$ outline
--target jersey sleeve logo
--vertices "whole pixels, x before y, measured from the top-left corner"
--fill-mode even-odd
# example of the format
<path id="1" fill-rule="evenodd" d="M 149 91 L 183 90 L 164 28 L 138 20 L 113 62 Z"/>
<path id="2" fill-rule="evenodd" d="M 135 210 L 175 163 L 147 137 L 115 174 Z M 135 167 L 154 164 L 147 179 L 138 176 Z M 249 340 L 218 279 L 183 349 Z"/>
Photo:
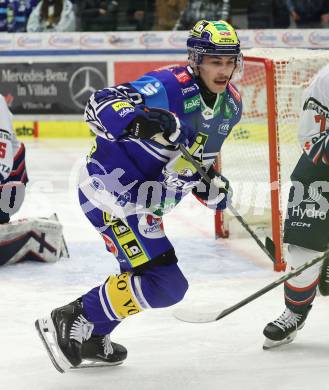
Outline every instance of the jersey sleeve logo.
<path id="1" fill-rule="evenodd" d="M 115 102 L 117 103 L 112 104 L 112 107 L 116 112 L 124 108 L 131 107 L 129 108 L 133 108 L 133 107 L 130 103 L 121 101 L 119 102 Z"/>
<path id="2" fill-rule="evenodd" d="M 174 75 L 178 81 L 179 83 L 184 84 L 191 80 L 191 76 L 189 74 L 186 70 L 181 71 L 183 72 L 178 73 L 174 73 Z"/>

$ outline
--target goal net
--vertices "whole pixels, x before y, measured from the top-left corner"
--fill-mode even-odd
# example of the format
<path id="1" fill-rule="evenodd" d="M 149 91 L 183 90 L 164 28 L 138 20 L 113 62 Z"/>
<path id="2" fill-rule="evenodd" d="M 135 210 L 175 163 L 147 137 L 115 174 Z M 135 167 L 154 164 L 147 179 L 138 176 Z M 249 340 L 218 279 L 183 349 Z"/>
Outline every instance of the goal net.
<path id="1" fill-rule="evenodd" d="M 289 177 L 302 152 L 301 148 L 297 140 L 299 113 L 302 105 L 302 93 L 318 70 L 329 63 L 329 52 L 324 50 L 292 49 L 278 49 L 252 49 L 244 51 L 245 59 L 244 74 L 242 79 L 236 84 L 242 95 L 243 103 L 243 114 L 241 122 L 233 129 L 228 139 L 223 146 L 221 154 L 221 170 L 229 179 L 234 190 L 233 205 L 258 235 L 264 233 L 272 237 L 276 247 L 277 271 L 284 260 L 282 245 L 283 222 L 287 197 L 290 186 Z M 216 216 L 216 236 L 224 236 L 226 230 L 231 234 L 237 234 L 240 230 L 237 221 L 229 212 L 224 212 L 224 225 L 220 216 Z"/>

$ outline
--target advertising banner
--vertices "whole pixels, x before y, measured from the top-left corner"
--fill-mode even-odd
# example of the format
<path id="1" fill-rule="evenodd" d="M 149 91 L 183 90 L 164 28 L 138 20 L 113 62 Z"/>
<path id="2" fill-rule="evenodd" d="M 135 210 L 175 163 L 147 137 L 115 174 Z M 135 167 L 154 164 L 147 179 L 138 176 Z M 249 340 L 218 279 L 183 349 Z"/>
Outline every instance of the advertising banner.
<path id="1" fill-rule="evenodd" d="M 50 62 L 48 63 L 7 63 L 0 64 L 0 72 L 1 92 L 5 97 L 13 114 L 27 115 L 36 114 L 49 114 L 53 115 L 70 114 L 82 114 L 84 110 L 86 102 L 92 93 L 107 86 L 107 62 L 64 62 L 54 63 Z"/>
<path id="2" fill-rule="evenodd" d="M 57 51 L 72 53 L 100 51 L 116 52 L 120 53 L 125 52 L 142 52 L 177 51 L 184 52 L 186 49 L 186 40 L 188 36 L 188 31 L 143 31 L 145 32 L 133 31 L 126 32 L 120 31 L 112 32 L 101 32 L 39 33 L 18 33 L 14 34 L 4 33 L 0 33 L 0 52 L 12 53 L 13 50 L 18 53 L 29 52 L 34 55 L 37 52 L 45 52 L 45 54 Z M 321 29 L 275 29 L 241 30 L 237 31 L 240 39 L 242 48 L 267 47 L 278 47 L 285 48 L 292 47 L 321 49 L 325 49 L 329 48 L 329 28 Z"/>

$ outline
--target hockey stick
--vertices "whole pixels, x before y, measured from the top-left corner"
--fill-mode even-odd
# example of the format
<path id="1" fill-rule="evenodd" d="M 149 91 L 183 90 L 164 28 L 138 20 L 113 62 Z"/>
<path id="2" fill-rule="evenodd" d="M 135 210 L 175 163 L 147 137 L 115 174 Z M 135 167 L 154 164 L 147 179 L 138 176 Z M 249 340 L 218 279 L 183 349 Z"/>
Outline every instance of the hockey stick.
<path id="1" fill-rule="evenodd" d="M 223 310 L 218 310 L 217 312 L 199 313 L 186 309 L 178 309 L 174 312 L 174 316 L 178 319 L 185 322 L 200 323 L 204 323 L 217 321 L 244 306 L 275 288 L 286 281 L 300 274 L 305 270 L 311 267 L 317 263 L 324 260 L 329 259 L 329 250 L 321 256 L 309 261 L 292 271 L 245 298 L 239 302 L 232 306 Z"/>
<path id="2" fill-rule="evenodd" d="M 258 245 L 270 259 L 274 264 L 278 263 L 274 256 L 274 252 L 275 248 L 273 241 L 268 237 L 266 237 L 266 244 L 265 246 L 258 237 L 252 230 L 247 223 L 238 212 L 231 203 L 228 208 L 232 213 L 235 217 L 256 242 Z M 180 150 L 186 159 L 186 160 L 190 162 L 198 172 L 205 181 L 209 184 L 211 183 L 211 179 L 199 164 L 195 160 L 184 146 L 184 145 L 180 144 L 179 146 Z"/>

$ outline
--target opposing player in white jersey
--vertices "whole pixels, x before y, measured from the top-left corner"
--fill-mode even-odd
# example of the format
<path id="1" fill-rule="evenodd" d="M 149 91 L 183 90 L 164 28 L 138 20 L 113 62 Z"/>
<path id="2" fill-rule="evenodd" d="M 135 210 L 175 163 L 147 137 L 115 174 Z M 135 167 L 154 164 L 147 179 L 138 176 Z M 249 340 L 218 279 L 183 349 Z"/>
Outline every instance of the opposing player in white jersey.
<path id="1" fill-rule="evenodd" d="M 0 94 L 0 265 L 16 263 L 25 260 L 50 261 L 55 261 L 63 255 L 68 256 L 62 236 L 62 227 L 56 218 L 32 218 L 10 222 L 11 217 L 20 209 L 23 203 L 25 195 L 25 187 L 28 181 L 25 163 L 25 145 L 17 139 L 13 128 L 12 119 L 12 115 L 3 96 Z"/>
<path id="2" fill-rule="evenodd" d="M 304 93 L 299 128 L 299 140 L 303 148 L 303 153 L 291 175 L 292 186 L 290 192 L 284 231 L 284 242 L 288 244 L 288 255 L 287 262 L 292 268 L 296 268 L 304 263 L 321 255 L 328 249 L 329 239 L 329 219 L 328 215 L 329 203 L 329 64 L 320 70 Z M 303 327 L 306 319 L 312 307 L 312 303 L 316 295 L 317 285 L 322 295 L 329 295 L 329 265 L 325 262 L 320 270 L 321 265 L 317 264 L 285 283 L 284 290 L 284 296 L 286 308 L 282 315 L 266 326 L 263 333 L 266 337 L 264 349 L 270 348 L 291 342 L 296 337 L 297 331 Z"/>

